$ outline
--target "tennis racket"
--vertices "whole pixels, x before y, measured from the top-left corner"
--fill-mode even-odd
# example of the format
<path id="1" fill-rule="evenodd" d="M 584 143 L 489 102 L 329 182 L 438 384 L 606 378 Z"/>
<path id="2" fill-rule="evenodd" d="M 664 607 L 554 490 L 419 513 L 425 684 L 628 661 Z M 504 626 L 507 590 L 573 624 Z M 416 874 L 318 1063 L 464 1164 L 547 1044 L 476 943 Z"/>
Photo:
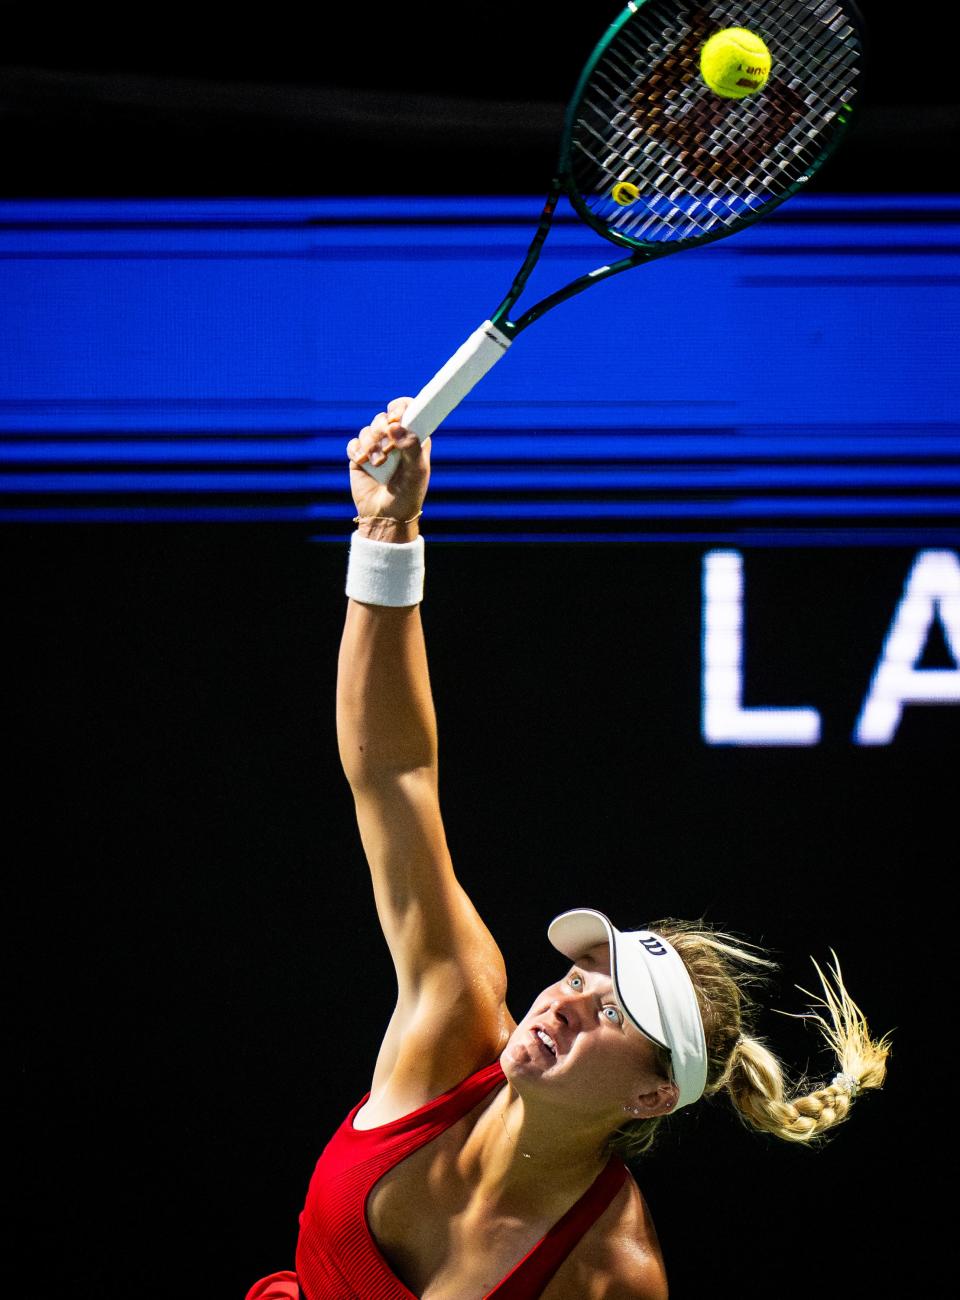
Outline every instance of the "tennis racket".
<path id="1" fill-rule="evenodd" d="M 590 55 L 566 114 L 558 167 L 530 248 L 504 300 L 416 396 L 405 412 L 404 427 L 424 441 L 505 353 L 517 336 L 549 310 L 595 284 L 655 259 L 724 238 L 760 219 L 801 188 L 832 153 L 849 125 L 863 71 L 859 17 L 852 3 L 829 0 L 631 0 Z M 562 194 L 582 220 L 628 254 L 571 281 L 512 320 L 510 315 L 540 254 Z M 742 98 L 724 98 L 710 89 L 701 75 L 700 54 L 709 37 L 735 26 L 759 35 L 772 55 L 769 77 L 761 89 Z M 400 456 L 394 449 L 380 466 L 362 465 L 380 483 L 388 482 Z"/>

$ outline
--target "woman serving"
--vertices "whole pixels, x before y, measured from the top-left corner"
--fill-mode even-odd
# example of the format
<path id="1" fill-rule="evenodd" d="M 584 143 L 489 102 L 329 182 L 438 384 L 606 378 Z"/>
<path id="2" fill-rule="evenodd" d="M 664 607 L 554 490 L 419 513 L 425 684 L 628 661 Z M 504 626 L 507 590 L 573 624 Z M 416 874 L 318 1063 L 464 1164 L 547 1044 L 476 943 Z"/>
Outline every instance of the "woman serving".
<path id="1" fill-rule="evenodd" d="M 438 798 L 437 737 L 420 613 L 425 558 L 418 524 L 429 481 L 429 449 L 401 426 L 408 399 L 396 399 L 348 444 L 351 485 L 358 513 L 347 578 L 348 607 L 338 670 L 337 723 L 341 761 L 352 790 L 381 926 L 397 972 L 397 1002 L 378 1056 L 369 1093 L 348 1115 L 318 1160 L 301 1217 L 295 1272 L 276 1273 L 253 1286 L 246 1300 L 593 1300 L 665 1300 L 666 1271 L 649 1211 L 626 1162 L 648 1149 L 661 1118 L 724 1088 L 741 1116 L 754 1127 L 792 1141 L 808 1142 L 845 1118 L 857 1092 L 882 1085 L 888 1041 L 874 1041 L 835 968 L 833 982 L 824 977 L 818 1024 L 838 1060 L 837 1076 L 810 1094 L 790 1097 L 779 1062 L 752 1034 L 751 983 L 771 962 L 702 924 L 666 921 L 628 932 L 588 906 L 552 919 L 547 937 L 565 960 L 518 1024 L 506 1006 L 507 975 L 499 948 L 455 876 L 444 834 Z M 394 447 L 402 453 L 390 483 L 379 485 L 361 467 L 382 464 Z"/>

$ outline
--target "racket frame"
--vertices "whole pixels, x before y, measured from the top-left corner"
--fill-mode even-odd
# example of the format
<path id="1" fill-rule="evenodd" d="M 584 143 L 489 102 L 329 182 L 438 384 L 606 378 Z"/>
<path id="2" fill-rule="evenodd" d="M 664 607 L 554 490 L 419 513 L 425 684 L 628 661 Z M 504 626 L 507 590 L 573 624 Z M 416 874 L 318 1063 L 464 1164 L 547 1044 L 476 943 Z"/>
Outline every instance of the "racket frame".
<path id="1" fill-rule="evenodd" d="M 832 155 L 845 137 L 858 110 L 854 104 L 843 105 L 845 116 L 838 118 L 841 130 L 835 132 L 802 174 L 779 195 L 773 197 L 748 214 L 739 215 L 734 226 L 697 236 L 671 241 L 667 250 L 662 249 L 664 241 L 640 241 L 612 229 L 595 216 L 583 200 L 573 182 L 569 161 L 578 112 L 594 70 L 622 29 L 650 0 L 631 0 L 621 14 L 613 21 L 585 64 L 565 114 L 558 169 L 558 179 L 577 214 L 604 238 L 648 255 L 637 260 L 642 261 L 717 241 L 737 232 L 761 219 L 800 190 Z M 863 23 L 857 7 L 851 0 L 843 0 L 843 7 L 856 31 L 859 44 L 863 47 Z"/>
<path id="2" fill-rule="evenodd" d="M 836 150 L 848 131 L 858 109 L 852 104 L 842 106 L 845 115 L 838 117 L 839 126 L 802 173 L 781 192 L 751 211 L 738 215 L 734 224 L 712 232 L 674 240 L 642 241 L 612 229 L 592 212 L 575 186 L 570 159 L 577 116 L 595 69 L 624 26 L 651 0 L 632 0 L 611 24 L 586 62 L 565 113 L 557 172 L 552 181 L 533 239 L 506 295 L 494 312 L 416 398 L 409 412 L 419 416 L 421 399 L 439 380 L 461 354 L 471 353 L 476 374 L 468 379 L 466 391 L 496 362 L 516 336 L 550 310 L 601 281 L 665 256 L 721 240 L 759 221 L 801 189 Z M 579 218 L 606 240 L 630 251 L 629 255 L 587 272 L 532 305 L 514 321 L 508 315 L 523 292 L 551 228 L 560 196 L 564 194 Z M 400 454 L 392 451 L 379 468 L 366 463 L 363 468 L 381 483 L 389 481 Z M 852 0 L 843 0 L 844 13 L 853 25 L 862 51 L 863 25 L 859 12 Z M 437 425 L 417 429 L 415 418 L 405 425 L 424 441 Z M 463 393 L 451 394 L 449 410 L 459 403 Z M 489 346 L 494 338 L 499 346 Z"/>
<path id="3" fill-rule="evenodd" d="M 843 106 L 845 116 L 838 118 L 839 127 L 802 174 L 780 193 L 750 212 L 739 215 L 732 229 L 726 225 L 717 231 L 671 241 L 643 241 L 614 230 L 596 216 L 582 198 L 574 182 L 570 160 L 574 133 L 581 105 L 595 69 L 623 28 L 650 0 L 632 0 L 610 25 L 585 64 L 565 113 L 557 173 L 552 182 L 537 230 L 509 291 L 490 319 L 494 326 L 511 339 L 551 309 L 604 279 L 671 254 L 718 241 L 755 223 L 802 189 L 839 146 L 846 135 L 858 110 L 853 104 Z M 599 235 L 615 244 L 632 250 L 631 255 L 586 273 L 531 306 L 514 322 L 507 315 L 521 295 L 546 241 L 561 193 L 565 195 L 578 216 Z M 844 6 L 863 46 L 862 21 L 855 4 L 844 0 Z"/>

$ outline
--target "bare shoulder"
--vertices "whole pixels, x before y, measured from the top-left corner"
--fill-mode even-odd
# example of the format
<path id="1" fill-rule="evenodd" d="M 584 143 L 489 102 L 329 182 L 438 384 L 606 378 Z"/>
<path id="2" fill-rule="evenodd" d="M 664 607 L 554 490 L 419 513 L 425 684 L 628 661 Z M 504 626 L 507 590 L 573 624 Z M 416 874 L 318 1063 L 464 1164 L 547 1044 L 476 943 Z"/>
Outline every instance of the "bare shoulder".
<path id="1" fill-rule="evenodd" d="M 407 1114 L 454 1087 L 476 1071 L 499 1058 L 515 1026 L 502 994 L 494 979 L 474 970 L 470 979 L 452 963 L 444 976 L 427 977 L 420 997 L 410 1011 L 398 1004 L 382 1043 L 363 1119 L 363 1127 L 385 1123 Z"/>
<path id="2" fill-rule="evenodd" d="M 664 1261 L 650 1211 L 633 1177 L 628 1175 L 623 1187 L 610 1205 L 564 1262 L 543 1294 L 543 1300 L 667 1300 L 668 1290 Z"/>

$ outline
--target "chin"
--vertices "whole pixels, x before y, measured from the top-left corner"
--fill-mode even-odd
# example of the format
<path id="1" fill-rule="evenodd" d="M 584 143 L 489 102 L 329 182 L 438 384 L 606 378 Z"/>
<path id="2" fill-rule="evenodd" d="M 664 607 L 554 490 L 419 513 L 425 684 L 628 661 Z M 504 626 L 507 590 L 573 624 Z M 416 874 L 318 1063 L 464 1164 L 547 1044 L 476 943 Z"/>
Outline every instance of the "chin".
<path id="1" fill-rule="evenodd" d="M 557 1062 L 548 1060 L 541 1055 L 538 1049 L 522 1036 L 530 1031 L 519 1031 L 512 1036 L 500 1056 L 500 1063 L 505 1075 L 509 1081 L 534 1079 L 542 1076 Z"/>

